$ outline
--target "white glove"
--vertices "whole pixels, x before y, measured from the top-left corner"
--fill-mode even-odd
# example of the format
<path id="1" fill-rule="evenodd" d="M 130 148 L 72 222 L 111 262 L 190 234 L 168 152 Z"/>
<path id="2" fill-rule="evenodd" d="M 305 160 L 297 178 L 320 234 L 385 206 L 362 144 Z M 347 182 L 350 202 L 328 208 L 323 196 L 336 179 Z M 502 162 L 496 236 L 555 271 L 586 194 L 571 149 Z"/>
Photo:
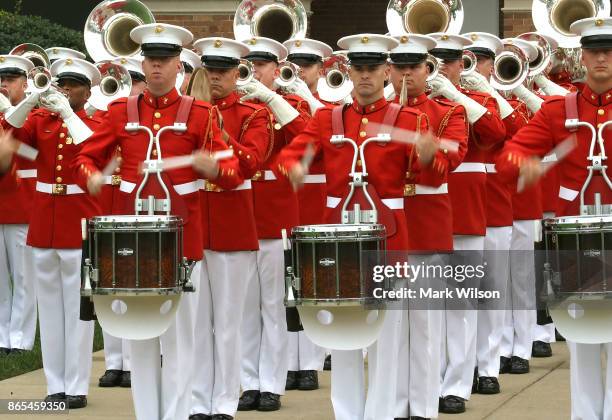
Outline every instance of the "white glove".
<path id="1" fill-rule="evenodd" d="M 542 90 L 547 96 L 566 96 L 569 92 L 568 90 L 551 81 L 542 74 L 538 74 L 534 79 L 534 81 Z"/>
<path id="2" fill-rule="evenodd" d="M 495 98 L 499 106 L 501 119 L 504 119 L 513 113 L 514 111 L 511 105 L 492 87 L 487 79 L 481 74 L 475 71 L 470 74 L 463 77 L 464 86 L 468 89 L 486 93 Z"/>
<path id="3" fill-rule="evenodd" d="M 512 93 L 520 100 L 525 103 L 527 107 L 532 113 L 536 113 L 540 108 L 544 100 L 539 97 L 532 92 L 523 85 L 520 85 L 512 90 Z"/>
<path id="4" fill-rule="evenodd" d="M 316 110 L 325 106 L 325 105 L 318 100 L 316 98 L 312 93 L 306 84 L 302 79 L 296 78 L 292 84 L 284 88 L 284 90 L 290 93 L 295 94 L 306 100 L 309 106 L 312 116 L 316 111 Z"/>
<path id="5" fill-rule="evenodd" d="M 93 134 L 92 130 L 74 113 L 67 98 L 63 95 L 57 92 L 53 92 L 41 98 L 41 104 L 47 109 L 60 115 L 67 127 L 67 129 L 75 144 L 80 144 Z"/>
<path id="6" fill-rule="evenodd" d="M 38 103 L 40 95 L 37 93 L 30 93 L 20 103 L 13 107 L 8 110 L 5 115 L 5 120 L 12 126 L 16 128 L 21 128 L 24 124 L 26 119 L 30 112 Z"/>
<path id="7" fill-rule="evenodd" d="M 487 108 L 479 104 L 475 101 L 462 93 L 445 77 L 439 74 L 436 78 L 429 82 L 432 89 L 431 97 L 442 96 L 450 100 L 463 105 L 466 110 L 468 121 L 471 125 L 474 123 L 487 113 Z"/>
<path id="8" fill-rule="evenodd" d="M 396 96 L 395 89 L 392 83 L 389 83 L 384 89 L 384 95 L 387 101 L 392 101 L 394 100 Z"/>
<path id="9" fill-rule="evenodd" d="M 10 101 L 5 95 L 1 94 L 0 95 L 0 113 L 3 114 L 7 112 L 11 107 L 12 106 Z"/>
<path id="10" fill-rule="evenodd" d="M 239 89 L 247 94 L 241 98 L 244 101 L 258 99 L 262 102 L 265 103 L 274 115 L 277 121 L 281 126 L 285 126 L 299 116 L 298 110 L 296 110 L 278 94 L 264 86 L 264 85 L 255 79 Z"/>

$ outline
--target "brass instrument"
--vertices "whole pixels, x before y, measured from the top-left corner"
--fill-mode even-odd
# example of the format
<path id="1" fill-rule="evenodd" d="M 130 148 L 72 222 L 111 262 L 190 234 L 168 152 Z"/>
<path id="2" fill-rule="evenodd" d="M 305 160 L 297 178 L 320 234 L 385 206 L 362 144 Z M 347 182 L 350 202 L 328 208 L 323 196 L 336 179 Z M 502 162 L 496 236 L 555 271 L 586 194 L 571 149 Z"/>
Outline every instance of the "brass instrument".
<path id="1" fill-rule="evenodd" d="M 353 89 L 353 82 L 349 79 L 348 70 L 349 66 L 346 54 L 342 52 L 335 52 L 323 61 L 323 77 L 319 79 L 317 91 L 321 99 L 328 102 L 337 102 L 341 101 L 350 95 Z"/>
<path id="2" fill-rule="evenodd" d="M 88 101 L 89 105 L 98 110 L 106 111 L 108 104 L 117 99 L 129 96 L 131 91 L 132 84 L 129 72 L 124 66 L 110 61 L 102 61 L 95 64 L 101 74 L 101 80 L 99 85 L 91 87 L 91 95 Z"/>
<path id="3" fill-rule="evenodd" d="M 461 77 L 467 76 L 473 73 L 476 69 L 478 61 L 476 56 L 473 52 L 468 50 L 464 50 L 462 56 L 463 63 L 464 69 L 461 73 Z"/>
<path id="4" fill-rule="evenodd" d="M 292 85 L 299 76 L 300 68 L 295 64 L 286 60 L 279 63 L 279 76 L 275 80 L 275 84 L 282 89 Z"/>
<path id="5" fill-rule="evenodd" d="M 298 0 L 242 0 L 235 13 L 233 26 L 235 39 L 239 41 L 243 41 L 253 37 L 265 37 L 273 39 L 281 43 L 292 38 L 305 38 L 307 30 L 307 13 L 302 3 Z"/>
<path id="6" fill-rule="evenodd" d="M 412 33 L 425 35 L 436 32 L 443 32 L 451 34 L 459 34 L 463 25 L 464 15 L 463 6 L 461 0 L 390 0 L 387 7 L 386 16 L 387 27 L 390 35 L 393 36 L 403 35 L 407 33 Z"/>
<path id="7" fill-rule="evenodd" d="M 239 88 L 251 82 L 254 78 L 254 68 L 252 63 L 246 59 L 242 59 L 238 67 L 239 76 L 236 84 L 238 88 Z"/>
<path id="8" fill-rule="evenodd" d="M 140 53 L 140 46 L 130 39 L 130 31 L 138 26 L 145 24 L 156 23 L 152 12 L 141 2 L 137 0 L 105 0 L 96 6 L 91 12 L 86 21 L 84 29 L 84 39 L 86 48 L 92 59 L 96 62 L 107 60 L 112 60 L 118 57 L 130 57 Z"/>
<path id="9" fill-rule="evenodd" d="M 530 42 L 537 50 L 537 57 L 529 62 L 529 77 L 533 77 L 547 70 L 551 60 L 552 52 L 549 42 L 543 37 L 535 33 L 526 33 L 518 36 L 517 39 L 518 39 Z"/>
<path id="10" fill-rule="evenodd" d="M 498 54 L 495 60 L 493 73 L 490 84 L 495 89 L 502 91 L 508 91 L 513 89 L 522 84 L 527 78 L 529 70 L 529 60 L 521 48 L 515 45 L 508 43 L 504 43 L 504 47 L 502 53 Z"/>
<path id="11" fill-rule="evenodd" d="M 25 43 L 17 46 L 12 49 L 9 53 L 9 55 L 13 55 L 20 56 L 24 58 L 28 59 L 33 63 L 35 67 L 39 67 L 50 68 L 50 60 L 47 54 L 43 48 L 36 44 L 29 43 Z"/>

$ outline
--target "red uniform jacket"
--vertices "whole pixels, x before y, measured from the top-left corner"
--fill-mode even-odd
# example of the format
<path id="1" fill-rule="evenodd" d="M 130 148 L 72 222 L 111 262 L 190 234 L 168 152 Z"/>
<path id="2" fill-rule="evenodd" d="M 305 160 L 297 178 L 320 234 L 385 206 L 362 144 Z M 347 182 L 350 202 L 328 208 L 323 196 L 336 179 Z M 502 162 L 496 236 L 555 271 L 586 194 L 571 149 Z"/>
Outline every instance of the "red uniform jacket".
<path id="1" fill-rule="evenodd" d="M 268 112 L 264 107 L 251 103 L 244 103 L 239 101 L 239 97 L 235 92 L 224 98 L 216 100 L 214 104 L 220 111 L 223 118 L 224 129 L 229 135 L 229 147 L 233 149 L 238 159 L 242 176 L 247 180 L 236 190 L 221 190 L 212 184 L 208 183 L 201 193 L 204 236 L 204 248 L 219 251 L 234 251 L 259 250 L 256 224 L 253 205 L 253 196 L 251 178 L 264 161 L 270 142 L 270 120 Z"/>
<path id="2" fill-rule="evenodd" d="M 453 211 L 453 234 L 458 235 L 485 235 L 487 222 L 486 215 L 487 175 L 485 171 L 485 163 L 487 163 L 488 150 L 505 139 L 506 130 L 504 124 L 499 115 L 497 103 L 490 95 L 480 92 L 464 90 L 460 88 L 463 93 L 487 108 L 487 113 L 470 126 L 468 149 L 463 161 L 448 177 L 449 189 Z"/>
<path id="3" fill-rule="evenodd" d="M 458 153 L 438 153 L 437 159 L 445 165 L 444 178 L 442 188 L 434 189 L 425 187 L 421 179 L 429 174 L 411 172 L 407 173 L 407 184 L 405 188 L 405 210 L 408 233 L 409 251 L 451 251 L 453 247 L 453 221 L 450 195 L 448 193 L 447 174 L 459 165 L 467 152 L 468 132 L 468 126 L 463 106 L 458 104 L 437 99 L 429 99 L 426 94 L 408 100 L 408 105 L 426 114 L 428 118 L 431 130 L 437 137 L 456 141 L 458 145 Z"/>
<path id="4" fill-rule="evenodd" d="M 122 154 L 122 185 L 124 208 L 126 214 L 134 214 L 132 194 L 141 178 L 140 165 L 146 158 L 149 137 L 144 131 L 130 132 L 125 130 L 127 119 L 127 99 L 123 98 L 110 103 L 103 125 L 83 145 L 82 149 L 73 163 L 73 170 L 80 185 L 85 188 L 90 175 L 106 164 L 110 152 L 119 146 Z M 203 148 L 209 151 L 226 150 L 227 146 L 222 140 L 216 114 L 210 104 L 200 101 L 194 101 L 189 114 L 186 133 L 167 131 L 162 136 L 160 142 L 162 157 L 166 158 L 191 154 L 195 151 Z M 168 185 L 172 200 L 172 213 L 179 215 L 185 221 L 184 234 L 184 253 L 187 258 L 195 260 L 201 259 L 203 250 L 202 241 L 201 211 L 198 175 L 191 167 L 169 170 L 167 177 L 173 188 Z M 168 94 L 156 98 L 146 90 L 139 98 L 138 105 L 140 124 L 151 128 L 154 135 L 163 127 L 174 124 L 180 103 L 180 94 L 173 88 Z M 232 189 L 242 182 L 237 157 L 220 161 L 219 176 L 213 181 L 223 188 Z"/>
<path id="5" fill-rule="evenodd" d="M 271 171 L 271 164 L 276 158 L 281 149 L 290 143 L 295 136 L 302 132 L 310 118 L 308 105 L 301 97 L 294 95 L 285 95 L 284 99 L 299 111 L 300 115 L 288 124 L 281 128 L 274 120 L 273 114 L 271 120 L 274 130 L 266 160 L 253 177 L 253 187 L 255 216 L 257 224 L 258 239 L 280 239 L 282 228 L 290 232 L 291 228 L 299 224 L 299 212 L 297 195 L 288 183 L 276 178 Z"/>
<path id="6" fill-rule="evenodd" d="M 299 163 L 309 143 L 313 145 L 316 151 L 322 150 L 325 168 L 327 192 L 327 202 L 326 223 L 340 223 L 339 219 L 333 218 L 337 207 L 341 206 L 342 198 L 346 197 L 354 150 L 350 144 L 335 145 L 330 142 L 332 134 L 332 108 L 323 108 L 318 110 L 314 117 L 303 132 L 294 139 L 292 143 L 281 152 L 274 168 L 278 176 L 286 176 L 294 165 Z M 365 156 L 368 174 L 368 181 L 374 188 L 378 195 L 391 210 L 397 232 L 387 240 L 387 247 L 391 250 L 406 250 L 408 245 L 406 219 L 403 209 L 403 196 L 406 173 L 411 166 L 417 167 L 417 159 L 412 146 L 396 142 L 388 143 L 371 143 L 365 149 Z M 345 137 L 352 139 L 359 145 L 368 138 L 378 135 L 367 125 L 371 122 L 382 123 L 389 105 L 386 99 L 382 98 L 366 106 L 360 106 L 356 101 L 345 108 L 343 120 Z M 428 129 L 427 117 L 418 111 L 405 107 L 399 113 L 395 126 L 407 130 L 423 132 Z M 445 177 L 443 169 L 438 172 L 438 179 L 430 179 L 434 187 L 441 185 Z M 357 170 L 361 170 L 362 161 L 358 160 Z"/>
<path id="7" fill-rule="evenodd" d="M 497 162 L 498 171 L 507 182 L 516 182 L 522 161 L 529 156 L 536 156 L 543 157 L 556 145 L 572 135 L 565 127 L 566 114 L 565 107 L 565 99 L 561 97 L 553 97 L 544 103 L 529 124 L 519 131 L 505 146 Z M 581 126 L 576 133 L 577 147 L 558 165 L 560 181 L 560 194 L 557 204 L 556 215 L 577 215 L 579 211 L 579 191 L 582 187 L 588 172 L 586 168 L 588 155 L 591 139 L 591 133 L 589 129 Z M 612 112 L 612 89 L 599 95 L 586 86 L 577 96 L 579 121 L 588 122 L 597 129 L 598 125 L 608 121 Z M 603 134 L 606 155 L 612 155 L 612 143 L 610 139 L 610 126 Z M 597 190 L 602 193 L 602 204 L 612 203 L 612 198 L 608 188 Z M 591 193 L 587 193 L 584 198 L 587 204 L 592 203 L 593 198 Z M 595 155 L 600 152 L 597 145 L 594 150 Z M 607 168 L 608 177 L 612 175 L 612 170 Z"/>
<path id="8" fill-rule="evenodd" d="M 60 115 L 41 109 L 32 111 L 21 129 L 13 129 L 14 136 L 21 141 L 30 145 L 40 151 L 36 161 L 37 177 L 36 192 L 34 193 L 33 208 L 36 212 L 36 217 L 31 218 L 27 242 L 31 246 L 41 248 L 69 249 L 82 248 L 81 224 L 81 218 L 89 218 L 100 213 L 98 202 L 83 191 L 75 194 L 60 194 L 64 192 L 77 192 L 76 182 L 69 168 L 70 163 L 81 147 L 74 144 Z M 102 125 L 102 121 L 94 117 L 87 117 L 86 112 L 82 110 L 76 113 L 93 131 L 98 130 Z M 4 121 L 5 128 L 11 127 Z M 51 194 L 52 190 L 59 194 Z"/>

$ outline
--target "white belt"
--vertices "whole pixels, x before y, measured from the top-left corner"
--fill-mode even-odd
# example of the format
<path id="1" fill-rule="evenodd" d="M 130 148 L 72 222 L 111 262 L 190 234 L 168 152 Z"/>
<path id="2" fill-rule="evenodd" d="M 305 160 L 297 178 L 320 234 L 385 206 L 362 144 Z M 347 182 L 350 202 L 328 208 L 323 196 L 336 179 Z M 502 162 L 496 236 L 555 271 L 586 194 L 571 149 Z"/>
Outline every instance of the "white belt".
<path id="1" fill-rule="evenodd" d="M 77 185 L 75 184 L 54 184 L 44 183 L 37 180 L 36 187 L 36 191 L 43 193 L 49 194 L 60 195 L 66 195 L 81 194 L 85 192 Z M 61 189 L 57 188 L 61 185 Z"/>
<path id="2" fill-rule="evenodd" d="M 386 205 L 390 209 L 394 210 L 399 209 L 404 209 L 404 197 L 400 198 L 381 199 L 382 203 Z M 341 198 L 331 196 L 327 196 L 327 208 L 336 208 L 342 200 Z"/>
<path id="3" fill-rule="evenodd" d="M 231 190 L 227 190 L 215 189 L 214 192 L 233 191 L 245 190 L 249 190 L 252 189 L 252 183 L 250 179 L 248 179 L 235 188 Z M 213 192 L 206 188 L 207 184 L 205 180 L 201 179 L 202 180 L 198 180 L 201 182 L 200 187 L 202 189 L 211 192 Z M 211 185 L 213 184 L 209 184 L 207 185 Z"/>
<path id="4" fill-rule="evenodd" d="M 271 170 L 266 170 L 264 171 L 257 171 L 255 175 L 252 178 L 253 180 L 258 181 L 270 181 L 275 180 L 277 179 L 274 174 Z"/>
<path id="5" fill-rule="evenodd" d="M 303 182 L 306 184 L 322 184 L 326 183 L 326 175 L 324 174 L 316 174 L 312 175 L 306 175 Z"/>
<path id="6" fill-rule="evenodd" d="M 112 183 L 112 176 L 104 176 L 104 184 L 107 185 L 111 185 Z"/>
<path id="7" fill-rule="evenodd" d="M 476 173 L 486 173 L 487 169 L 484 163 L 476 162 L 464 162 L 459 165 L 453 172 L 454 173 L 469 173 L 471 172 Z"/>
<path id="8" fill-rule="evenodd" d="M 579 191 L 574 190 L 560 186 L 559 191 L 559 197 L 564 200 L 569 201 L 574 201 L 574 199 L 578 196 L 579 192 Z"/>
<path id="9" fill-rule="evenodd" d="M 174 190 L 180 195 L 185 195 L 193 193 L 200 190 L 204 185 L 203 180 L 197 180 L 182 184 L 173 185 Z M 130 194 L 135 190 L 136 184 L 128 181 L 122 180 L 120 186 L 120 191 Z"/>
<path id="10" fill-rule="evenodd" d="M 486 172 L 489 173 L 497 173 L 496 169 L 495 164 L 485 164 Z"/>
<path id="11" fill-rule="evenodd" d="M 429 195 L 444 194 L 448 194 L 448 185 L 449 184 L 445 183 L 437 187 L 431 187 L 423 185 L 417 184 L 415 187 L 415 195 Z"/>
<path id="12" fill-rule="evenodd" d="M 119 190 L 123 192 L 128 194 L 132 193 L 136 186 L 136 184 L 134 183 L 123 180 L 122 179 Z"/>
<path id="13" fill-rule="evenodd" d="M 26 170 L 17 170 L 17 175 L 18 177 L 23 179 L 30 178 L 36 178 L 37 176 L 37 170 L 35 169 L 30 169 Z"/>

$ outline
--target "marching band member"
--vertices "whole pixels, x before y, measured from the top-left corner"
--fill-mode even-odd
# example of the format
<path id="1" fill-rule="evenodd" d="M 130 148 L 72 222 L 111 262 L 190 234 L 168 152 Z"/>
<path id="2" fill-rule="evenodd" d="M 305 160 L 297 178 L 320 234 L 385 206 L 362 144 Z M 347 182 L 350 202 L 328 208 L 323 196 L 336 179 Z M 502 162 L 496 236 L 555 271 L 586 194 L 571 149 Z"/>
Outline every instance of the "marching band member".
<path id="1" fill-rule="evenodd" d="M 458 251 L 468 251 L 472 264 L 482 264 L 486 230 L 486 155 L 485 150 L 505 139 L 505 128 L 497 110 L 497 101 L 488 94 L 466 90 L 460 86 L 461 74 L 463 67 L 462 53 L 464 48 L 473 44 L 470 39 L 462 36 L 438 33 L 430 35 L 437 41 L 437 47 L 430 53 L 444 61 L 441 70 L 445 77 L 439 77 L 430 82 L 433 96 L 440 96 L 464 106 L 470 127 L 467 153 L 463 161 L 448 177 L 449 190 L 453 213 L 453 250 Z M 451 414 L 465 412 L 465 401 L 469 399 L 472 387 L 476 354 L 477 311 L 473 308 L 446 310 L 443 322 L 443 334 L 441 370 L 442 380 L 439 412 Z M 499 372 L 491 372 L 491 377 L 483 377 L 479 384 L 479 391 L 495 391 L 498 386 L 496 377 Z"/>
<path id="2" fill-rule="evenodd" d="M 81 151 L 73 162 L 72 167 L 80 185 L 94 195 L 98 194 L 104 182 L 100 169 L 105 165 L 109 155 L 117 146 L 121 147 L 122 169 L 123 212 L 133 213 L 136 187 L 144 175 L 138 173 L 141 162 L 147 159 L 146 152 L 150 137 L 142 131 L 135 133 L 126 131 L 126 122 L 137 123 L 149 127 L 155 136 L 161 128 L 178 122 L 187 124 L 187 131 L 179 134 L 168 132 L 159 143 L 164 157 L 182 156 L 196 151 L 193 167 L 175 169 L 163 174 L 169 188 L 173 211 L 185 221 L 183 244 L 184 255 L 188 260 L 197 261 L 202 259 L 202 233 L 198 173 L 224 188 L 232 189 L 242 181 L 236 158 L 217 161 L 209 155 L 216 150 L 228 150 L 222 139 L 214 109 L 207 103 L 180 95 L 174 85 L 181 65 L 179 55 L 183 46 L 191 42 L 193 36 L 187 29 L 167 24 L 149 24 L 135 27 L 130 34 L 131 39 L 141 46 L 144 57 L 142 66 L 147 82 L 147 88 L 141 95 L 118 99 L 110 104 L 102 125 L 83 146 Z M 130 340 L 132 392 L 137 419 L 183 419 L 188 418 L 191 404 L 194 340 L 194 315 L 197 307 L 200 267 L 199 261 L 195 265 L 191 277 L 197 292 L 183 296 L 174 321 L 159 338 L 144 340 Z M 149 194 L 159 197 L 164 194 L 159 184 L 152 182 L 145 187 Z M 163 347 L 163 365 L 160 367 L 160 352 Z"/>
<path id="3" fill-rule="evenodd" d="M 180 57 L 185 72 L 183 82 L 180 89 L 180 94 L 185 94 L 191 78 L 193 74 L 196 69 L 201 68 L 201 64 L 200 57 L 196 53 L 189 49 L 183 47 Z"/>
<path id="4" fill-rule="evenodd" d="M 72 58 L 76 58 L 86 60 L 86 55 L 79 51 L 73 49 L 62 47 L 53 47 L 45 49 L 45 52 L 50 60 L 51 64 L 60 59 Z"/>
<path id="5" fill-rule="evenodd" d="M 325 350 L 311 341 L 302 330 L 298 332 L 289 332 L 289 370 L 287 376 L 286 390 L 298 389 L 303 390 L 311 390 L 318 389 L 318 371 L 322 371 L 325 358 Z M 326 43 L 310 39 L 291 39 L 283 43 L 289 53 L 287 59 L 300 67 L 300 81 L 307 86 L 308 92 L 303 89 L 293 92 L 304 98 L 311 96 L 318 102 L 310 106 L 313 114 L 322 104 L 317 92 L 318 82 L 321 76 L 323 60 L 331 55 L 333 50 Z M 326 205 L 325 178 L 322 155 L 318 154 L 314 159 L 304 180 L 304 187 L 298 191 L 299 211 L 299 225 L 309 225 L 323 223 L 323 216 Z M 315 102 L 311 99 L 308 103 Z"/>
<path id="6" fill-rule="evenodd" d="M 384 96 L 384 84 L 390 72 L 387 63 L 388 51 L 399 44 L 393 38 L 381 35 L 361 34 L 342 38 L 337 44 L 342 48 L 347 48 L 351 66 L 349 75 L 355 86 L 355 100 L 351 105 L 323 108 L 318 111 L 305 130 L 292 141 L 280 154 L 275 171 L 280 176 L 286 176 L 293 185 L 302 185 L 307 171 L 300 162 L 309 144 L 324 157 L 328 202 L 325 220 L 329 223 L 337 223 L 341 220 L 339 214 L 341 199 L 346 195 L 354 149 L 347 145 L 336 146 L 330 142 L 332 135 L 342 128 L 345 136 L 360 144 L 367 138 L 378 134 L 368 127 L 369 122 L 382 123 L 385 118 L 393 126 L 422 133 L 428 130 L 427 117 L 418 111 L 389 103 Z M 444 177 L 439 167 L 434 166 L 437 145 L 432 135 L 423 133 L 415 146 L 392 142 L 381 146 L 373 145 L 364 151 L 368 165 L 368 181 L 380 198 L 379 217 L 379 223 L 385 223 L 387 230 L 387 250 L 405 250 L 408 244 L 403 194 L 405 175 L 409 168 L 418 164 L 425 168 L 430 168 L 440 176 L 431 180 L 439 185 Z M 397 348 L 386 347 L 379 341 L 368 348 L 370 378 L 367 400 L 365 394 L 362 350 L 342 351 L 331 350 L 334 366 L 332 373 L 332 402 L 336 419 L 381 418 L 378 413 L 389 398 L 386 365 L 384 359 L 391 357 L 393 351 L 397 360 Z M 382 328 L 390 330 L 386 335 L 391 337 L 396 325 L 391 317 Z M 333 130 L 331 118 L 342 121 Z M 359 159 L 357 163 L 358 171 L 362 164 Z M 385 419 L 394 417 L 391 412 Z"/>
<path id="7" fill-rule="evenodd" d="M 395 418 L 437 418 L 440 392 L 440 360 L 439 351 L 441 343 L 443 309 L 434 305 L 429 309 L 421 307 L 402 312 L 402 323 L 397 374 L 397 396 Z M 436 163 L 444 167 L 445 177 L 460 164 L 467 151 L 467 137 L 468 129 L 464 107 L 458 104 L 428 97 L 425 92 L 430 71 L 426 63 L 427 53 L 437 45 L 433 38 L 414 34 L 394 37 L 400 44 L 390 52 L 390 79 L 396 94 L 395 103 L 399 102 L 404 81 L 407 98 L 406 105 L 427 114 L 430 125 L 430 129 L 436 137 L 454 140 L 458 143 L 458 153 L 441 155 Z M 410 255 L 411 264 L 439 265 L 445 263 L 442 254 L 452 251 L 452 215 L 450 198 L 446 181 L 436 189 L 420 183 L 421 178 L 426 179 L 429 174 L 408 170 L 404 193 L 405 199 L 404 207 L 408 233 L 408 251 L 415 253 Z"/>
<path id="8" fill-rule="evenodd" d="M 566 100 L 562 97 L 554 97 L 545 102 L 528 125 L 518 132 L 505 146 L 497 161 L 498 173 L 513 184 L 520 174 L 527 186 L 537 182 L 541 175 L 541 160 L 554 146 L 572 135 L 577 137 L 578 146 L 558 165 L 561 187 L 556 212 L 557 216 L 579 214 L 579 192 L 587 176 L 586 160 L 591 137 L 590 130 L 582 127 L 572 134 L 565 125 L 566 118 L 574 118 L 572 110 L 575 105 L 578 119 L 595 127 L 609 120 L 612 110 L 612 17 L 582 19 L 572 24 L 570 30 L 581 37 L 582 63 L 586 68 L 586 83 L 584 89 Z M 602 379 L 601 352 L 611 354 L 612 343 L 588 344 L 567 341 L 570 352 L 571 419 L 594 419 L 609 418 L 612 414 L 610 397 L 612 385 L 609 381 L 612 365 L 608 363 L 606 377 Z M 610 204 L 609 188 L 603 184 L 591 183 L 585 194 L 585 204 L 592 204 L 593 193 L 601 192 L 602 204 Z M 611 144 L 603 141 L 607 156 L 612 152 Z M 610 133 L 610 128 L 602 133 L 604 137 Z"/>
<path id="9" fill-rule="evenodd" d="M 205 182 L 201 196 L 204 225 L 208 227 L 204 232 L 204 255 L 199 306 L 196 321 L 196 352 L 199 361 L 194 367 L 193 399 L 190 419 L 200 420 L 207 419 L 214 414 L 215 419 L 230 418 L 235 415 L 240 394 L 241 335 L 240 330 L 248 283 L 256 271 L 256 252 L 259 248 L 253 204 L 253 195 L 251 178 L 264 161 L 271 141 L 270 118 L 267 109 L 260 105 L 241 101 L 236 89 L 240 59 L 249 49 L 242 43 L 227 38 L 204 38 L 195 42 L 194 46 L 202 58 L 205 70 L 198 71 L 193 75 L 189 90 L 190 95 L 212 95 L 212 104 L 217 107 L 222 117 L 226 142 L 236 153 L 245 182 L 233 190 L 224 190 L 210 182 Z M 203 82 L 206 72 L 210 81 L 210 88 Z"/>
<path id="10" fill-rule="evenodd" d="M 31 350 L 34 344 L 37 312 L 34 283 L 30 274 L 31 264 L 31 247 L 26 244 L 29 220 L 31 215 L 36 176 L 36 168 L 33 163 L 21 158 L 16 158 L 18 165 L 18 174 L 19 183 L 16 189 L 0 189 L 0 356 L 10 353 L 16 354 L 26 350 Z M 0 93 L 0 120 L 5 112 L 24 99 L 27 85 L 26 78 L 29 71 L 34 67 L 30 60 L 20 56 L 2 55 L 0 59 L 0 87 L 6 92 L 7 97 Z"/>
<path id="11" fill-rule="evenodd" d="M 87 406 L 87 397 L 92 358 L 93 323 L 79 320 L 81 271 L 81 219 L 97 215 L 100 211 L 97 201 L 90 197 L 77 185 L 68 165 L 81 148 L 77 144 L 101 126 L 101 121 L 94 117 L 86 117 L 84 106 L 90 94 L 90 87 L 100 81 L 100 73 L 91 63 L 76 58 L 58 59 L 49 70 L 67 96 L 57 92 L 48 93 L 42 97 L 37 94 L 31 94 L 22 101 L 4 123 L 5 128 L 9 128 L 8 121 L 14 126 L 14 137 L 40 150 L 36 162 L 38 176 L 33 205 L 38 214 L 31 219 L 27 242 L 33 249 L 33 276 L 35 280 L 37 293 L 43 366 L 47 382 L 47 401 L 67 401 L 69 408 L 81 408 Z M 29 112 L 40 100 L 45 108 Z"/>
<path id="12" fill-rule="evenodd" d="M 287 50 L 281 43 L 268 38 L 256 37 L 245 42 L 250 52 L 244 57 L 254 63 L 255 79 L 241 89 L 248 93 L 241 100 L 253 100 L 265 104 L 273 116 L 272 122 L 274 129 L 273 138 L 266 161 L 252 178 L 255 214 L 259 243 L 257 254 L 257 269 L 249 283 L 242 326 L 242 365 L 241 382 L 243 391 L 238 410 L 276 411 L 280 408 L 280 395 L 284 394 L 288 365 L 286 312 L 284 305 L 285 288 L 284 283 L 284 253 L 281 235 L 282 228 L 288 231 L 299 223 L 297 196 L 290 186 L 275 176 L 270 169 L 270 162 L 275 159 L 279 151 L 303 130 L 309 118 L 308 104 L 301 98 L 295 95 L 281 95 L 273 91 L 274 81 L 278 74 L 278 62 L 286 58 Z"/>

